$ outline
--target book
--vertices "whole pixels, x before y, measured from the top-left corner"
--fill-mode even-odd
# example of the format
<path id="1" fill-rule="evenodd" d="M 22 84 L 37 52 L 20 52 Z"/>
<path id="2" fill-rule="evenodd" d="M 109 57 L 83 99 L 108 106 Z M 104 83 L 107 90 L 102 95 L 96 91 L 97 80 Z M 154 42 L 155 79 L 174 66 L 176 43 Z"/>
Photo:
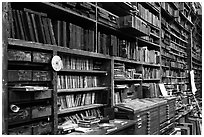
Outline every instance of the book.
<path id="1" fill-rule="evenodd" d="M 39 37 L 37 29 L 35 17 L 37 15 L 33 14 L 30 14 L 33 27 L 34 33 L 34 35 L 36 42 L 39 42 L 39 38 L 37 37 Z"/>

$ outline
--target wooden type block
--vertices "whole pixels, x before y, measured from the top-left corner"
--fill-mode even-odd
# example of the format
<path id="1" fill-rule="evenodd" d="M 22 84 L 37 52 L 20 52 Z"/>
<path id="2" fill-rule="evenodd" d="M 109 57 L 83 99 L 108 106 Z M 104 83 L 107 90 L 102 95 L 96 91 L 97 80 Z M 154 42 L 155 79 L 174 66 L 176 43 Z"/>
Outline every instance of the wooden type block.
<path id="1" fill-rule="evenodd" d="M 8 81 L 31 81 L 32 79 L 32 70 L 8 70 Z"/>
<path id="2" fill-rule="evenodd" d="M 8 130 L 8 134 L 11 135 L 32 135 L 32 127 L 29 125 L 25 125 L 27 126 L 22 126 L 14 128 Z"/>
<path id="3" fill-rule="evenodd" d="M 50 63 L 52 56 L 51 54 L 40 52 L 33 52 L 33 62 L 46 63 Z"/>
<path id="4" fill-rule="evenodd" d="M 40 71 L 34 70 L 33 73 L 33 81 L 50 81 L 51 79 L 51 75 L 49 71 Z"/>
<path id="5" fill-rule="evenodd" d="M 51 115 L 51 106 L 49 105 L 47 106 L 33 106 L 32 109 L 32 118 L 35 118 L 47 116 Z"/>
<path id="6" fill-rule="evenodd" d="M 30 119 L 30 108 L 28 107 L 26 108 L 19 108 L 21 109 L 17 112 L 9 112 L 8 118 L 8 122 L 12 123 L 10 122 L 16 122 L 25 121 L 29 119 Z"/>
<path id="7" fill-rule="evenodd" d="M 52 94 L 51 90 L 46 90 L 44 91 L 38 91 L 34 93 L 34 99 L 40 99 L 51 98 L 51 94 Z"/>
<path id="8" fill-rule="evenodd" d="M 48 122 L 41 122 L 33 124 L 33 135 L 41 135 L 50 134 L 48 133 L 52 132 L 52 124 Z"/>
<path id="9" fill-rule="evenodd" d="M 31 52 L 29 51 L 22 51 L 16 50 L 8 49 L 8 60 L 13 61 L 31 61 Z"/>

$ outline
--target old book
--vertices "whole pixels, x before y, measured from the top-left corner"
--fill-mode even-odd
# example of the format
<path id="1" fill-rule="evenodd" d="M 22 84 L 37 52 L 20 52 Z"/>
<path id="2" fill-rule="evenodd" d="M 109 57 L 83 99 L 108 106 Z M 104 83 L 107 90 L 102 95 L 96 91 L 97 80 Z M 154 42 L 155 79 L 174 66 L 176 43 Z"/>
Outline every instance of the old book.
<path id="1" fill-rule="evenodd" d="M 26 16 L 26 20 L 28 24 L 29 35 L 29 37 L 30 35 L 29 40 L 34 41 L 35 41 L 34 30 L 32 23 L 31 18 L 28 12 L 25 12 Z"/>
<path id="2" fill-rule="evenodd" d="M 47 22 L 47 18 L 43 17 L 42 16 L 42 21 L 45 32 L 45 36 L 47 43 L 48 44 L 52 44 L 51 40 L 48 26 Z"/>
<path id="3" fill-rule="evenodd" d="M 39 36 L 36 23 L 35 17 L 36 15 L 35 14 L 31 14 L 31 18 L 34 32 L 34 37 L 35 35 L 36 42 L 39 42 Z"/>
<path id="4" fill-rule="evenodd" d="M 17 13 L 16 10 L 12 10 L 13 17 L 14 21 L 14 25 L 15 33 L 15 35 L 16 33 L 15 38 L 20 39 L 21 37 L 20 31 L 19 24 L 17 17 Z"/>
<path id="5" fill-rule="evenodd" d="M 53 45 L 56 45 L 56 41 L 54 35 L 53 27 L 51 21 L 51 19 L 47 18 L 47 23 L 50 36 L 51 42 Z"/>
<path id="6" fill-rule="evenodd" d="M 67 23 L 64 21 L 62 21 L 62 29 L 61 27 L 62 31 L 61 29 L 62 34 L 61 32 L 62 36 L 61 35 L 62 39 L 62 40 L 60 45 L 64 47 L 67 47 Z"/>
<path id="7" fill-rule="evenodd" d="M 43 25 L 42 19 L 40 15 L 36 15 L 35 17 L 37 29 L 38 29 L 39 38 L 39 42 L 41 43 L 45 43 L 43 44 L 47 43 L 45 36 L 45 31 Z"/>
<path id="8" fill-rule="evenodd" d="M 19 23 L 19 26 L 20 30 L 19 28 L 21 39 L 25 40 L 25 36 L 23 28 L 22 19 L 21 18 L 20 11 L 18 10 L 16 10 L 18 23 Z"/>

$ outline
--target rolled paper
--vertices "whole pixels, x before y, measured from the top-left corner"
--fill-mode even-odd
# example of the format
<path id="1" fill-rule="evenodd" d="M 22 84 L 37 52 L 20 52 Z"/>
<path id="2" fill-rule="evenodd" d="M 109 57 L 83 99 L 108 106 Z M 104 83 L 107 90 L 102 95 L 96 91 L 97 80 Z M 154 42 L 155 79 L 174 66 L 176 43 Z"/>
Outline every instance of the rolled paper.
<path id="1" fill-rule="evenodd" d="M 16 111 L 17 113 L 20 109 L 21 108 L 13 104 L 11 106 L 10 104 L 10 109 L 14 112 L 16 113 Z"/>

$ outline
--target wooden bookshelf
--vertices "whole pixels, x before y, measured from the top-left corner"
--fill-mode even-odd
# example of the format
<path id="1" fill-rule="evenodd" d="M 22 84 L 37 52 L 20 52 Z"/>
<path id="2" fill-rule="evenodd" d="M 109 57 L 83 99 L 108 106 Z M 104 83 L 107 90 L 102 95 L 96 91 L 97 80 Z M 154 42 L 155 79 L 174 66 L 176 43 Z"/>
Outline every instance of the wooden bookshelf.
<path id="1" fill-rule="evenodd" d="M 62 119 L 71 119 L 79 114 L 86 115 L 97 112 L 97 117 L 103 117 L 107 108 L 114 108 L 117 103 L 115 97 L 122 93 L 127 89 L 131 93 L 133 88 L 137 94 L 138 98 L 143 98 L 146 87 L 153 87 L 155 91 L 151 91 L 156 94 L 158 83 L 164 83 L 166 87 L 170 85 L 174 86 L 173 90 L 177 86 L 184 91 L 190 88 L 190 83 L 187 81 L 188 71 L 194 70 L 198 79 L 194 80 L 201 95 L 202 83 L 197 80 L 202 79 L 202 57 L 201 42 L 202 36 L 201 29 L 202 29 L 200 16 L 195 13 L 191 13 L 187 17 L 178 4 L 183 4 L 186 11 L 192 10 L 188 3 L 162 2 L 77 2 L 54 2 L 18 3 L 12 2 L 3 4 L 7 7 L 3 9 L 4 16 L 3 25 L 3 46 L 4 50 L 3 54 L 4 64 L 4 99 L 3 126 L 4 134 L 8 134 L 14 129 L 21 125 L 31 126 L 42 121 L 50 122 L 52 125 L 52 132 L 48 134 L 58 134 L 58 125 L 62 124 Z M 51 106 L 51 115 L 41 118 L 33 118 L 12 123 L 8 121 L 10 110 L 10 105 L 15 104 L 20 107 L 25 106 L 29 107 L 48 104 Z M 20 98 L 22 92 L 28 94 L 24 89 L 11 89 L 6 86 L 16 87 L 16 85 L 25 86 L 27 85 L 48 87 L 51 93 L 51 98 L 45 98 L 37 100 L 32 99 L 27 101 L 12 101 L 10 93 L 11 92 Z M 51 61 L 52 57 L 56 55 L 60 57 L 64 66 L 60 71 L 56 71 L 52 68 Z M 78 103 L 84 96 L 84 100 L 92 100 L 88 103 Z M 75 106 L 68 106 L 70 103 L 68 96 L 74 101 Z M 172 71 L 173 74 L 165 75 L 163 70 Z M 191 32 L 193 25 L 195 25 L 195 30 Z M 32 116 L 32 110 L 27 113 Z M 20 53 L 17 55 L 12 55 L 11 53 Z M 15 75 L 10 74 L 15 71 Z M 73 119 L 72 123 L 77 123 Z M 41 71 L 35 73 L 32 71 Z M 179 15 L 175 15 L 178 11 Z M 108 134 L 115 133 L 114 131 Z"/>

